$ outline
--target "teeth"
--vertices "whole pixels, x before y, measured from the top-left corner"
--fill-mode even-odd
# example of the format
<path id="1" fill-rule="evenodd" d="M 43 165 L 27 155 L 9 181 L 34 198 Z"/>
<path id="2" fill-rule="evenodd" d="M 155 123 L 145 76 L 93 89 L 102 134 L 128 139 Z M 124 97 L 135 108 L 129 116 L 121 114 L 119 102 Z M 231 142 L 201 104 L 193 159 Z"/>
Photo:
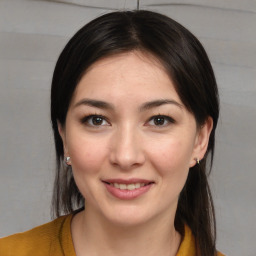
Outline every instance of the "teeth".
<path id="1" fill-rule="evenodd" d="M 121 190 L 127 189 L 127 185 L 125 184 L 121 184 L 119 185 Z"/>
<path id="2" fill-rule="evenodd" d="M 140 183 L 136 183 L 135 186 L 135 188 L 140 188 L 141 184 Z"/>
<path id="3" fill-rule="evenodd" d="M 128 190 L 134 190 L 135 188 L 135 184 L 128 184 L 127 187 Z"/>
<path id="4" fill-rule="evenodd" d="M 116 188 L 120 188 L 119 184 L 118 183 L 114 183 L 114 187 Z"/>
<path id="5" fill-rule="evenodd" d="M 141 187 L 145 186 L 145 183 L 141 183 L 129 184 L 123 184 L 115 183 L 111 183 L 110 185 L 115 187 L 116 188 L 123 190 L 132 190 L 137 189 Z"/>

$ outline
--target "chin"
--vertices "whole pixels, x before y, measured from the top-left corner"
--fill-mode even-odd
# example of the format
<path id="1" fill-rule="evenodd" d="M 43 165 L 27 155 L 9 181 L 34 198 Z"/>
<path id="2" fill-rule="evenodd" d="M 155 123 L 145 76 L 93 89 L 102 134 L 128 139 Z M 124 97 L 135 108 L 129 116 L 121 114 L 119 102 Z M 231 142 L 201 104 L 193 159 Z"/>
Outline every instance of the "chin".
<path id="1" fill-rule="evenodd" d="M 112 224 L 116 226 L 128 228 L 131 227 L 137 227 L 146 223 L 148 219 L 145 217 L 131 216 L 127 216 L 127 213 L 126 216 L 119 216 L 110 220 Z"/>
<path id="2" fill-rule="evenodd" d="M 155 217 L 152 213 L 152 209 L 147 209 L 146 211 L 145 207 L 142 211 L 141 207 L 136 206 L 132 205 L 134 206 L 122 207 L 116 207 L 113 213 L 113 211 L 112 211 L 107 214 L 108 216 L 105 215 L 105 218 L 114 225 L 124 227 L 133 227 L 141 225 L 147 223 Z"/>

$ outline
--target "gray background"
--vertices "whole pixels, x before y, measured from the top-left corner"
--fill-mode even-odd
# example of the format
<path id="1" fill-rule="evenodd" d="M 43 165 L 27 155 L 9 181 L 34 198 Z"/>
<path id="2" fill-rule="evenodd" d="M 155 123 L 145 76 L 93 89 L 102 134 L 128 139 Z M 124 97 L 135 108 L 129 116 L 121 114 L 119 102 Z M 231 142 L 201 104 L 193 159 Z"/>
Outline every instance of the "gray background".
<path id="1" fill-rule="evenodd" d="M 53 181 L 54 159 L 54 149 L 50 123 L 50 111 L 49 107 L 50 85 L 53 70 L 57 57 L 69 38 L 84 24 L 101 14 L 117 9 L 134 9 L 137 5 L 137 0 L 114 0 L 110 1 L 96 0 L 69 0 L 57 1 L 23 0 L 0 0 L 0 237 L 29 229 L 50 220 L 50 201 Z M 256 213 L 256 128 L 256 0 L 183 0 L 179 1 L 165 0 L 140 0 L 141 8 L 159 11 L 175 19 L 188 28 L 200 39 L 208 52 L 214 68 L 219 86 L 221 102 L 221 115 L 217 133 L 216 156 L 211 181 L 215 202 L 218 227 L 218 248 L 229 256 L 255 256 L 256 247 L 255 243 L 256 231 L 255 217 Z"/>

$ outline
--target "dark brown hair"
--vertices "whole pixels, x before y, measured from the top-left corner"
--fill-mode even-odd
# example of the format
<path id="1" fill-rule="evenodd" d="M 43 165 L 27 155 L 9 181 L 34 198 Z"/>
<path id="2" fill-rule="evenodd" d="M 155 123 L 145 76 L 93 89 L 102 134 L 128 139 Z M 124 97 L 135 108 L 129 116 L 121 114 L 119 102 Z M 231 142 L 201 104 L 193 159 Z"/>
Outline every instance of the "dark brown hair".
<path id="1" fill-rule="evenodd" d="M 57 122 L 64 125 L 71 98 L 78 83 L 85 71 L 95 62 L 103 57 L 136 50 L 152 54 L 162 63 L 175 85 L 176 90 L 181 100 L 186 107 L 194 116 L 198 125 L 203 125 L 209 116 L 213 119 L 213 128 L 210 136 L 208 148 L 205 156 L 199 164 L 191 168 L 185 185 L 180 195 L 175 220 L 175 227 L 182 234 L 185 223 L 191 228 L 196 240 L 198 255 L 211 256 L 216 254 L 215 242 L 216 238 L 214 208 L 207 178 L 211 168 L 214 150 L 215 133 L 219 112 L 218 92 L 215 78 L 211 64 L 203 47 L 196 37 L 180 24 L 166 16 L 153 12 L 140 10 L 142 11 L 126 11 L 109 13 L 95 19 L 80 29 L 70 40 L 62 52 L 57 62 L 52 80 L 51 101 L 51 117 L 55 141 L 57 166 L 53 198 L 53 209 L 56 216 L 73 212 L 80 207 L 84 207 L 85 202 L 76 185 L 71 171 L 63 163 L 64 154 L 62 141 L 58 131 Z M 209 162 L 206 161 L 210 157 Z"/>

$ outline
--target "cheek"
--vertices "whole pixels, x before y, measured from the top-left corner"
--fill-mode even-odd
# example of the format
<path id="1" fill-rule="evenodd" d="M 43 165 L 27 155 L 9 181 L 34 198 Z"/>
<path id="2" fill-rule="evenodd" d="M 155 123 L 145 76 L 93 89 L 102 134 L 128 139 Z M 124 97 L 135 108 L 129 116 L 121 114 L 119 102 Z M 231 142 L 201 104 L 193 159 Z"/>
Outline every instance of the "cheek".
<path id="1" fill-rule="evenodd" d="M 192 152 L 192 149 L 187 145 L 189 144 L 185 143 L 181 140 L 174 139 L 176 140 L 164 141 L 161 143 L 159 143 L 159 146 L 151 146 L 151 155 L 154 155 L 153 159 L 156 164 L 163 167 L 164 168 L 160 168 L 167 171 L 170 170 L 176 171 L 174 170 L 188 169 Z"/>
<path id="2" fill-rule="evenodd" d="M 69 148 L 69 154 L 71 158 L 73 171 L 77 173 L 92 174 L 97 173 L 105 160 L 107 151 L 103 141 L 98 141 L 94 139 L 92 141 L 89 137 L 85 138 L 80 137 L 76 138 L 72 137 L 72 139 L 70 139 Z"/>
<path id="3" fill-rule="evenodd" d="M 97 201 L 94 194 L 94 189 L 98 184 L 100 172 L 104 167 L 106 156 L 106 148 L 103 142 L 93 140 L 93 141 L 88 138 L 84 138 L 80 137 L 76 138 L 72 137 L 69 144 L 69 154 L 71 158 L 72 170 L 76 184 L 84 198 L 89 202 L 95 202 Z"/>
<path id="4" fill-rule="evenodd" d="M 160 187 L 161 200 L 159 201 L 159 205 L 165 202 L 165 203 L 169 205 L 173 205 L 173 203 L 177 203 L 180 194 L 186 182 L 189 170 L 189 156 L 190 156 L 189 152 L 182 143 L 175 141 L 162 145 L 161 149 L 155 152 L 154 162 L 152 161 L 155 170 L 157 170 L 159 179 L 158 180 Z"/>
<path id="5" fill-rule="evenodd" d="M 183 187 L 186 181 L 189 169 L 189 165 L 192 152 L 192 147 L 187 147 L 188 144 L 182 140 L 176 140 L 165 141 L 159 144 L 161 146 L 155 147 L 149 147 L 155 149 L 150 152 L 151 156 L 151 163 L 157 171 L 164 186 L 164 190 L 172 190 L 173 194 L 179 194 Z"/>

